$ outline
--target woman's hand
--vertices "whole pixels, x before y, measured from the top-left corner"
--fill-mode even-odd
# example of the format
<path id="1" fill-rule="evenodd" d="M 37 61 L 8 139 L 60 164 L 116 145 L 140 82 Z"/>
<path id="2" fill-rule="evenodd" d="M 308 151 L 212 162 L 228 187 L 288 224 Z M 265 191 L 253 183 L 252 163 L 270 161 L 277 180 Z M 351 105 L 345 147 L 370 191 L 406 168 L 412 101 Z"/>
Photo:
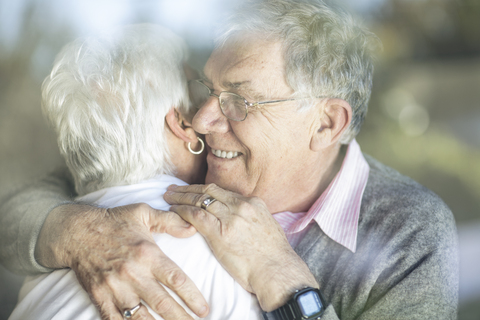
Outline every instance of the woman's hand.
<path id="1" fill-rule="evenodd" d="M 271 311 L 286 303 L 296 289 L 300 289 L 306 286 L 319 287 L 315 279 L 306 265 L 290 246 L 282 229 L 268 210 L 264 202 L 258 197 L 246 197 L 223 189 L 213 184 L 208 185 L 170 186 L 164 196 L 165 200 L 172 205 L 170 210 L 177 213 L 185 220 L 191 223 L 205 238 L 218 260 L 231 275 L 247 290 L 257 295 L 258 299 L 263 310 Z M 211 197 L 217 200 L 207 207 L 201 208 L 202 202 Z"/>
<path id="2" fill-rule="evenodd" d="M 151 232 L 161 233 L 166 232 L 177 237 L 187 237 L 193 235 L 197 230 L 174 213 L 156 210 L 145 204 L 135 204 L 109 209 L 98 208 L 85 205 L 66 205 L 55 208 L 48 217 L 39 236 L 35 253 L 38 261 L 46 267 L 59 268 L 69 267 L 73 269 L 79 281 L 99 310 L 103 319 L 123 319 L 122 311 L 136 306 L 143 300 L 155 311 L 165 319 L 192 319 L 158 282 L 172 289 L 187 305 L 195 314 L 205 317 L 208 313 L 208 305 L 201 293 L 183 271 L 161 251 L 154 241 Z M 143 304 L 131 319 L 154 319 Z"/>

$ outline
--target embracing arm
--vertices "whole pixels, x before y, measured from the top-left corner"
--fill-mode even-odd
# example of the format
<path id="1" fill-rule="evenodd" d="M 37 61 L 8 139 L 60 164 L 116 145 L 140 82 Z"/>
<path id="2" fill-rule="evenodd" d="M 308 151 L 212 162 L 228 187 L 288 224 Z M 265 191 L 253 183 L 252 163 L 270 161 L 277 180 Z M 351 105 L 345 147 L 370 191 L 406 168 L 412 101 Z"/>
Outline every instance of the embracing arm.
<path id="1" fill-rule="evenodd" d="M 273 217 L 265 204 L 259 197 L 245 197 L 212 184 L 209 185 L 170 186 L 163 198 L 172 205 L 170 210 L 177 213 L 184 219 L 194 225 L 204 237 L 222 266 L 248 291 L 256 295 L 262 309 L 267 312 L 277 309 L 286 303 L 296 291 L 308 287 L 318 288 L 318 283 L 306 264 L 295 252 L 288 242 L 283 230 Z M 210 196 L 216 199 L 206 210 L 200 208 L 200 203 Z"/>
<path id="2" fill-rule="evenodd" d="M 38 263 L 35 257 L 35 248 L 39 234 L 46 218 L 52 210 L 61 205 L 71 203 L 74 192 L 73 185 L 67 167 L 62 167 L 43 178 L 3 198 L 0 202 L 0 233 L 2 240 L 2 244 L 0 247 L 0 262 L 11 271 L 21 274 L 37 274 L 52 271 L 52 269 L 47 268 Z"/>
<path id="3" fill-rule="evenodd" d="M 3 236 L 1 250 L 1 262 L 14 272 L 26 274 L 34 274 L 68 267 L 74 270 L 77 278 L 99 310 L 103 319 L 122 319 L 120 310 L 129 309 L 138 304 L 141 299 L 165 319 L 192 319 L 186 312 L 166 291 L 159 282 L 176 292 L 193 312 L 200 316 L 206 316 L 208 312 L 208 305 L 198 289 L 182 270 L 161 251 L 154 241 L 151 232 L 166 233 L 179 237 L 191 236 L 197 231 L 175 214 L 153 209 L 145 204 L 136 204 L 109 209 L 99 208 L 72 202 L 73 187 L 66 168 L 56 171 L 45 178 L 8 197 L 2 202 L 0 231 Z M 143 305 L 137 313 L 144 319 L 154 319 Z"/>
<path id="4" fill-rule="evenodd" d="M 456 305 L 458 286 L 458 268 L 455 227 L 451 213 L 446 209 L 421 211 L 414 218 L 409 209 L 421 206 L 415 205 L 404 206 L 405 215 L 399 214 L 399 210 L 393 210 L 391 215 L 372 214 L 372 220 L 367 222 L 364 214 L 360 228 L 369 227 L 368 232 L 361 230 L 362 237 L 356 255 L 326 237 L 317 237 L 320 232 L 310 233 L 309 244 L 298 251 L 303 260 L 291 249 L 280 227 L 273 218 L 261 199 L 245 197 L 222 189 L 214 185 L 180 186 L 170 186 L 164 197 L 172 206 L 172 210 L 194 225 L 205 238 L 219 261 L 232 276 L 247 290 L 257 295 L 260 305 L 264 311 L 271 311 L 285 304 L 293 295 L 294 291 L 307 286 L 320 288 L 329 304 L 321 318 L 326 320 L 351 319 L 373 320 L 378 319 L 451 319 L 456 315 Z M 386 216 L 398 220 L 388 223 L 383 227 L 379 226 L 379 219 Z M 210 197 L 217 199 L 205 209 L 200 208 L 201 202 Z M 319 230 L 317 225 L 312 231 Z"/>

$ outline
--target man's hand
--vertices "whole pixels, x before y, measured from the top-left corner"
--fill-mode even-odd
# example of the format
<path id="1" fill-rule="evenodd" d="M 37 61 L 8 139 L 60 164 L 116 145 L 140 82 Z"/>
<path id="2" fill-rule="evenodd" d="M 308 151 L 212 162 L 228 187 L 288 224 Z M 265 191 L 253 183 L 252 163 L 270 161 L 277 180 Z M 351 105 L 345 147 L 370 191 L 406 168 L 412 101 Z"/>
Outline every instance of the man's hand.
<path id="1" fill-rule="evenodd" d="M 102 319 L 123 319 L 121 312 L 125 309 L 129 309 L 139 304 L 141 299 L 166 320 L 192 319 L 185 311 L 166 291 L 158 282 L 172 289 L 194 313 L 203 318 L 208 314 L 208 305 L 200 292 L 193 283 L 174 262 L 164 255 L 154 241 L 151 232 L 161 233 L 165 232 L 177 237 L 189 237 L 196 232 L 195 228 L 173 213 L 156 210 L 145 204 L 134 204 L 110 209 L 97 208 L 85 205 L 63 205 L 52 210 L 42 228 L 36 247 L 35 255 L 40 264 L 52 268 L 61 268 L 70 267 L 75 271 L 77 278 L 101 313 Z M 142 306 L 132 319 L 154 319 L 148 312 L 146 307 Z"/>
<path id="2" fill-rule="evenodd" d="M 249 198 L 223 189 L 215 185 L 170 186 L 164 195 L 164 199 L 173 206 L 170 210 L 177 213 L 184 219 L 192 224 L 205 238 L 218 260 L 229 273 L 247 290 L 257 295 L 260 305 L 264 311 L 271 311 L 286 303 L 296 290 L 308 286 L 319 288 L 317 282 L 305 263 L 294 251 L 289 244 L 281 227 L 272 216 L 264 202 L 259 198 L 255 197 Z M 210 196 L 217 200 L 208 206 L 205 210 L 201 208 L 201 203 Z"/>

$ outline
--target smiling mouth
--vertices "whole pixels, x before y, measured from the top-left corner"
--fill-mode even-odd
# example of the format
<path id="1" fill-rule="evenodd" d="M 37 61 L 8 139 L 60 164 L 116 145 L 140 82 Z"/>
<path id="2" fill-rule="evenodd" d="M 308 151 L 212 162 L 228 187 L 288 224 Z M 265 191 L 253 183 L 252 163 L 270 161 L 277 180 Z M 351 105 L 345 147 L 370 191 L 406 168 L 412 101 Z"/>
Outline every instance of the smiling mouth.
<path id="1" fill-rule="evenodd" d="M 234 151 L 229 151 L 217 150 L 212 148 L 211 150 L 214 155 L 219 158 L 230 159 L 238 157 L 241 153 Z"/>

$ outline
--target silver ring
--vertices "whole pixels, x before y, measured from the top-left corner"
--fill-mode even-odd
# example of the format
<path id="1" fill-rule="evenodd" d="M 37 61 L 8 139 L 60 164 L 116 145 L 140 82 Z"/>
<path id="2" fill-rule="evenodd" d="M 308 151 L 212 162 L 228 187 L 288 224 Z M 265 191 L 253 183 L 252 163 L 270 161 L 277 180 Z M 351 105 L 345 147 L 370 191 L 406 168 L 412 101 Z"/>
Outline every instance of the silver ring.
<path id="1" fill-rule="evenodd" d="M 214 202 L 218 200 L 212 197 L 209 197 L 207 198 L 206 199 L 202 201 L 201 206 L 202 209 L 206 210 L 208 206 L 209 206 Z"/>
<path id="2" fill-rule="evenodd" d="M 129 319 L 134 316 L 135 313 L 139 310 L 142 305 L 142 303 L 139 303 L 138 305 L 130 309 L 125 309 L 123 312 L 124 319 Z"/>

